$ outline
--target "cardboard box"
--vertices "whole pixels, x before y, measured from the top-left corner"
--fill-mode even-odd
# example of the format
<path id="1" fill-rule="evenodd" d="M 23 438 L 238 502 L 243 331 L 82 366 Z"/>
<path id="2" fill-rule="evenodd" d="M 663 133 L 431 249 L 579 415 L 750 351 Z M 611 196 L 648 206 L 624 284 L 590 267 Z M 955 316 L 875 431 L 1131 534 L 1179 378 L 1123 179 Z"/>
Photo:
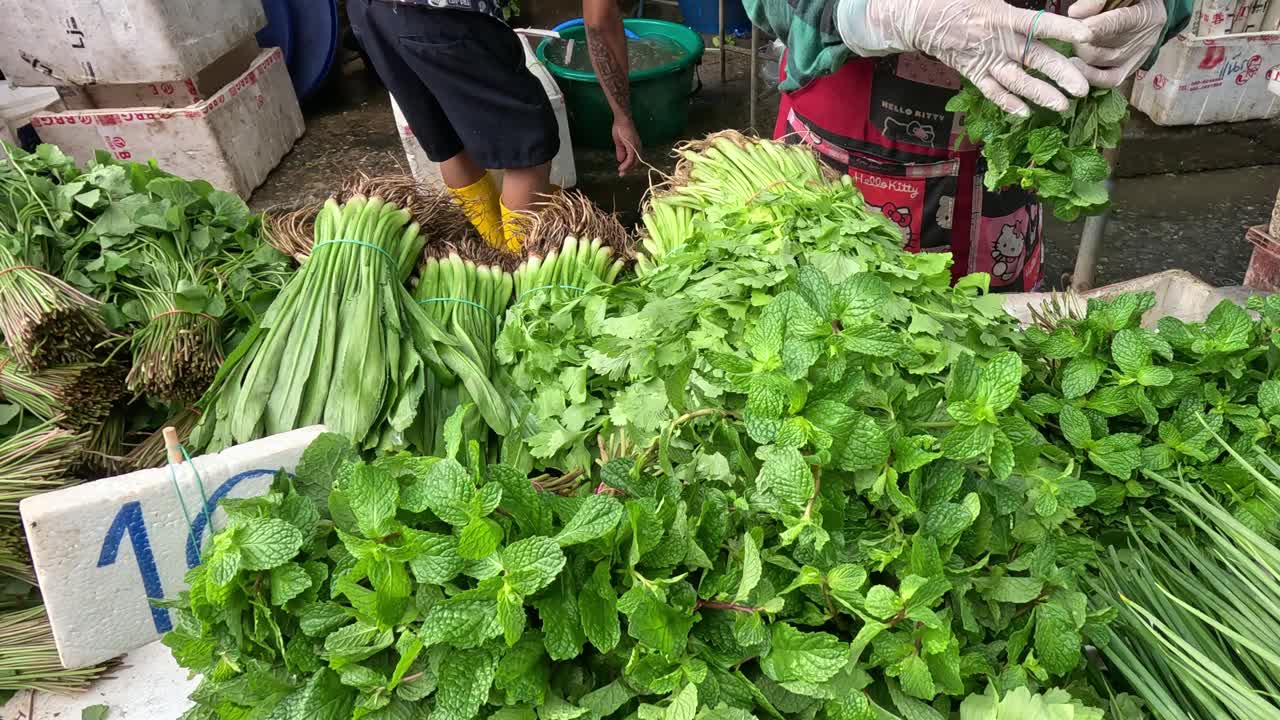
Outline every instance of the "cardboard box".
<path id="1" fill-rule="evenodd" d="M 262 51 L 248 70 L 207 100 L 179 109 L 151 107 L 42 113 L 32 118 L 32 124 L 44 142 L 53 143 L 82 163 L 92 159 L 96 150 L 107 150 L 119 159 L 144 162 L 155 158 L 161 168 L 178 176 L 205 179 L 217 187 L 247 197 L 266 178 L 305 130 L 302 114 L 279 48 Z"/>
<path id="2" fill-rule="evenodd" d="M 78 110 L 141 107 L 181 108 L 206 100 L 247 70 L 261 52 L 255 38 L 250 38 L 193 76 L 181 80 L 152 82 L 137 84 L 103 84 L 79 86 L 65 86 L 56 88 L 67 110 Z"/>
<path id="3" fill-rule="evenodd" d="M 1280 32 L 1250 33 L 1212 37 L 1196 36 L 1185 32 L 1165 43 L 1153 68 L 1137 75 L 1132 96 L 1132 104 L 1151 118 L 1156 124 L 1168 126 L 1207 124 L 1269 118 L 1280 114 L 1280 99 L 1268 90 L 1268 73 L 1280 65 Z"/>
<path id="4" fill-rule="evenodd" d="M 13 84 L 28 86 L 55 86 L 109 84 L 139 84 L 190 79 L 249 38 L 267 23 L 261 0 L 17 0 L 0 0 L 0 69 Z"/>

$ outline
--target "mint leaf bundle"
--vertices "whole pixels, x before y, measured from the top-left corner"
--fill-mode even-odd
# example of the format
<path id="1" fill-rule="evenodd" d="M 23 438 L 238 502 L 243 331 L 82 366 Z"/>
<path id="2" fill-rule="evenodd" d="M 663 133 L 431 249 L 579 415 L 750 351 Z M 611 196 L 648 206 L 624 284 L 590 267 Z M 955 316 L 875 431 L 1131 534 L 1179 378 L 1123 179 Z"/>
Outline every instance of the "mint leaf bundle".
<path id="1" fill-rule="evenodd" d="M 961 91 L 947 103 L 947 111 L 965 113 L 965 133 L 969 140 L 980 145 L 986 167 L 983 179 L 985 187 L 992 191 L 1011 186 L 1032 190 L 1044 201 L 1053 206 L 1055 217 L 1069 223 L 1084 215 L 1097 215 L 1109 206 L 1109 194 L 1104 182 L 1111 171 L 1101 151 L 1118 146 L 1128 111 L 1128 102 L 1122 93 L 1114 89 L 1094 89 L 1083 98 L 1071 98 L 1065 114 L 1035 106 L 1027 118 L 1006 113 L 967 81 Z"/>

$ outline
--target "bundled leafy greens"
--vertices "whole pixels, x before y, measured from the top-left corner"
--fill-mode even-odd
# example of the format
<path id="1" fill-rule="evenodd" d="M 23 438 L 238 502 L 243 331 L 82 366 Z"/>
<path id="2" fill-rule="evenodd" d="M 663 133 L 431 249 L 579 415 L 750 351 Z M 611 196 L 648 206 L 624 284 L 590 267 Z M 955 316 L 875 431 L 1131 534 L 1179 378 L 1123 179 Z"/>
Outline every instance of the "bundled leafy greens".
<path id="1" fill-rule="evenodd" d="M 348 718 L 736 720 L 989 720 L 1139 717 L 1132 689 L 1151 704 L 1160 698 L 1132 678 L 1113 695 L 1084 650 L 1123 638 L 1136 658 L 1163 652 L 1103 593 L 1096 577 L 1125 541 L 1189 529 L 1169 488 L 1150 474 L 1175 472 L 1230 507 L 1229 521 L 1260 535 L 1279 525 L 1264 483 L 1209 441 L 1216 431 L 1231 449 L 1274 455 L 1280 427 L 1280 297 L 1217 307 L 1204 323 L 1141 324 L 1154 299 L 1149 293 L 1091 301 L 1082 313 L 1062 313 L 1025 333 L 1006 315 L 981 274 L 953 281 L 949 255 L 904 253 L 892 225 L 865 205 L 849 179 L 828 179 L 810 151 L 725 134 L 688 148 L 673 181 L 654 196 L 644 218 L 648 235 L 633 278 L 596 244 L 574 240 L 519 267 L 507 286 L 462 263 L 428 265 L 418 296 L 458 306 L 439 331 L 487 339 L 483 313 L 452 298 L 495 308 L 513 295 L 491 356 L 442 339 L 438 364 L 463 378 L 462 362 L 483 368 L 514 422 L 474 432 L 485 396 L 466 383 L 433 411 L 430 456 L 360 452 L 396 446 L 357 432 L 323 436 L 306 451 L 294 477 L 279 476 L 265 497 L 225 502 L 229 525 L 215 535 L 175 607 L 179 625 L 165 639 L 181 664 L 204 676 L 188 718 Z M 301 274 L 316 274 L 328 251 L 319 244 Z"/>
<path id="2" fill-rule="evenodd" d="M 1124 122 L 1128 116 L 1128 101 L 1117 89 L 1095 89 L 1083 98 L 1072 98 L 1065 114 L 1038 107 L 1026 118 L 1006 113 L 967 81 L 964 88 L 946 104 L 949 111 L 964 112 L 965 133 L 972 142 L 981 143 L 981 152 L 986 164 L 984 184 L 990 190 L 1016 185 L 1034 191 L 1043 200 L 1053 205 L 1055 216 L 1068 223 L 1082 216 L 1101 213 L 1110 203 L 1105 181 L 1111 170 L 1100 150 L 1115 148 L 1120 141 Z"/>
<path id="3" fill-rule="evenodd" d="M 510 423 L 508 408 L 477 361 L 458 348 L 458 340 L 431 320 L 402 285 L 420 257 L 424 240 L 407 212 L 376 197 L 355 196 L 341 206 L 331 199 L 317 217 L 313 253 L 227 360 L 202 404 L 205 411 L 191 436 L 196 447 L 218 449 L 263 436 L 321 422 L 368 447 L 404 447 L 404 436 L 419 413 L 428 373 L 444 384 L 462 383 L 487 424 L 497 432 L 508 432 Z"/>
<path id="4" fill-rule="evenodd" d="M 1148 516 L 1148 533 L 1130 532 L 1131 554 L 1113 552 L 1101 575 L 1102 597 L 1118 606 L 1119 615 L 1104 649 L 1106 660 L 1145 698 L 1153 716 L 1163 720 L 1273 717 L 1280 713 L 1280 705 L 1275 692 L 1280 685 L 1280 656 L 1275 652 L 1280 635 L 1280 617 L 1274 610 L 1280 602 L 1280 551 L 1273 534 L 1242 523 L 1204 489 L 1184 479 L 1168 479 L 1153 475 L 1154 480 L 1171 493 L 1179 526 Z M 1255 474 L 1258 491 L 1273 506 L 1280 502 L 1280 490 L 1272 480 L 1280 478 L 1280 465 L 1260 454 L 1257 465 L 1269 471 L 1270 479 L 1239 455 L 1231 458 Z"/>

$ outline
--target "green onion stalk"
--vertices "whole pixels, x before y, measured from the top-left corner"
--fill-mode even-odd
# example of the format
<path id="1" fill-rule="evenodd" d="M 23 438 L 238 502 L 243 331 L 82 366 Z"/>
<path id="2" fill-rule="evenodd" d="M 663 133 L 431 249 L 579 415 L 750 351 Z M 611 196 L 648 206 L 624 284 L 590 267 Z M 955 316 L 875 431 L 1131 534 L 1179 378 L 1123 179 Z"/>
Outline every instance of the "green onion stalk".
<path id="1" fill-rule="evenodd" d="M 424 243 L 417 224 L 408 224 L 409 213 L 376 197 L 355 196 L 342 205 L 331 199 L 317 215 L 312 253 L 228 359 L 200 406 L 203 414 L 191 440 L 196 448 L 215 449 L 319 422 L 365 447 L 397 448 L 406 445 L 405 434 L 418 413 L 428 373 L 433 373 L 443 382 L 463 381 L 474 398 L 484 393 L 498 408 L 477 404 L 492 428 L 500 432 L 510 428 L 510 418 L 489 379 L 458 347 L 457 340 L 431 320 L 403 286 L 416 264 Z"/>
<path id="2" fill-rule="evenodd" d="M 0 441 L 0 521 L 19 519 L 18 504 L 25 498 L 76 484 L 80 481 L 71 475 L 71 470 L 79 464 L 87 434 L 79 434 L 57 427 L 55 421 L 47 421 Z"/>
<path id="3" fill-rule="evenodd" d="M 459 351 L 472 361 L 480 373 L 493 379 L 497 365 L 492 353 L 502 318 L 512 297 L 513 281 L 512 275 L 495 266 L 477 264 L 451 252 L 446 258 L 427 258 L 419 269 L 419 281 L 412 295 L 429 319 L 457 339 Z M 445 381 L 433 374 L 426 384 L 422 406 L 412 432 L 411 443 L 426 454 L 441 456 L 445 451 L 443 436 L 444 423 L 458 406 L 469 403 L 479 406 L 487 397 L 472 397 L 463 383 Z M 488 427 L 483 421 L 483 413 L 471 413 L 464 424 L 464 438 L 480 441 L 483 447 L 497 447 L 488 445 Z"/>
<path id="4" fill-rule="evenodd" d="M 1120 555 L 1113 548 L 1108 562 L 1102 564 L 1100 580 L 1093 582 L 1102 604 L 1116 607 L 1119 616 L 1106 629 L 1109 637 L 1101 649 L 1107 667 L 1123 678 L 1156 720 L 1251 720 L 1280 717 L 1280 549 L 1273 534 L 1259 533 L 1242 523 L 1204 487 L 1183 481 L 1154 477 L 1176 512 L 1172 525 L 1144 510 L 1143 531 L 1130 530 L 1130 552 Z M 1280 506 L 1280 488 L 1224 443 L 1223 447 L 1256 478 L 1258 492 L 1269 505 Z M 1257 461 L 1280 482 L 1280 466 L 1262 454 Z"/>
<path id="5" fill-rule="evenodd" d="M 0 613 L 0 693 L 28 689 L 44 692 L 65 694 L 80 691 L 114 664 L 108 663 L 70 670 L 64 668 L 60 661 L 49 621 L 43 606 L 36 606 L 29 609 Z"/>
<path id="6" fill-rule="evenodd" d="M 9 348 L 0 345 L 0 396 L 45 420 L 56 418 L 61 427 L 78 431 L 101 423 L 107 419 L 124 394 L 124 370 L 118 365 L 110 363 L 88 362 L 74 363 L 37 370 L 28 370 L 18 363 Z"/>
<path id="7" fill-rule="evenodd" d="M 0 240 L 0 329 L 17 362 L 25 368 L 34 370 L 64 364 L 93 361 L 97 346 L 110 335 L 101 313 L 101 303 L 41 269 L 23 261 Z"/>

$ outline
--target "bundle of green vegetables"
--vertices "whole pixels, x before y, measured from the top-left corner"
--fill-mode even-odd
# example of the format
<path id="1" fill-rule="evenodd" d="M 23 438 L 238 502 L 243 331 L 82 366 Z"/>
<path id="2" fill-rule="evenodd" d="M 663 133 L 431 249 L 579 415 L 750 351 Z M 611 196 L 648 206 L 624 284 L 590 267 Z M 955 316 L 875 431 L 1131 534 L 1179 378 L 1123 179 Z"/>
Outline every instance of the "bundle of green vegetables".
<path id="1" fill-rule="evenodd" d="M 1013 186 L 1035 191 L 1040 199 L 1053 206 L 1055 216 L 1068 223 L 1084 215 L 1100 214 L 1109 206 L 1109 192 L 1105 183 L 1111 169 L 1102 151 L 1116 148 L 1120 141 L 1124 124 L 1128 117 L 1128 100 L 1122 91 L 1112 88 L 1094 88 L 1083 98 L 1070 98 L 1068 110 L 1062 113 L 1035 106 L 1029 116 L 1023 117 L 1007 113 L 966 80 L 961 91 L 947 103 L 947 111 L 964 113 L 964 133 L 970 141 L 981 145 L 981 154 L 986 163 L 983 180 L 988 191 Z M 1071 48 L 1052 42 L 1065 55 L 1071 56 Z M 1115 5 L 1130 5 L 1127 0 Z"/>
<path id="2" fill-rule="evenodd" d="M 79 482 L 71 476 L 71 469 L 79 464 L 86 436 L 57 427 L 55 422 L 47 421 L 0 440 L 0 519 L 18 520 L 18 503 L 27 497 L 61 488 Z"/>
<path id="3" fill-rule="evenodd" d="M 111 663 L 70 670 L 64 669 L 59 658 L 48 618 L 42 605 L 26 609 L 0 613 L 0 697 L 17 690 L 32 689 L 51 693 L 68 694 L 81 690 L 110 667 Z"/>
<path id="4" fill-rule="evenodd" d="M 1113 550 L 1099 580 L 1103 599 L 1119 610 L 1102 650 L 1107 664 L 1145 699 L 1153 717 L 1159 720 L 1250 719 L 1280 717 L 1280 612 L 1280 549 L 1272 532 L 1259 531 L 1241 522 L 1206 489 L 1185 479 L 1169 479 L 1152 475 L 1161 488 L 1170 493 L 1176 514 L 1167 522 L 1145 512 L 1145 532 L 1130 529 L 1131 552 L 1121 555 Z M 1265 455 L 1257 456 L 1258 466 L 1268 470 L 1271 480 L 1241 456 L 1231 456 L 1252 473 L 1261 493 L 1272 506 L 1280 504 L 1280 465 Z"/>
<path id="5" fill-rule="evenodd" d="M 493 350 L 499 326 L 511 300 L 514 280 L 510 274 L 495 266 L 480 265 L 451 253 L 443 258 L 428 257 L 420 267 L 418 282 L 412 296 L 428 318 L 458 341 L 459 348 L 486 377 L 493 378 L 498 374 Z M 425 453 L 443 452 L 443 433 L 445 421 L 457 406 L 489 401 L 489 397 L 472 398 L 464 385 L 431 374 L 428 378 L 422 401 L 422 406 L 410 435 L 412 445 Z M 468 418 L 466 436 L 479 440 L 487 448 L 488 428 L 478 411 Z"/>
<path id="6" fill-rule="evenodd" d="M 25 239 L 14 257 L 0 253 L 0 270 L 18 262 L 37 267 L 0 276 L 0 309 L 7 343 L 26 367 L 92 360 L 106 337 L 107 326 L 130 346 L 129 389 L 169 404 L 189 402 L 203 394 L 224 356 L 224 346 L 235 344 L 284 282 L 287 259 L 261 240 L 261 222 L 237 195 L 214 190 L 207 182 L 178 179 L 151 165 L 115 161 L 104 154 L 82 169 L 54 146 L 43 145 L 32 154 L 7 146 L 0 170 L 0 234 Z M 24 318 L 36 312 L 50 314 L 55 302 L 79 309 L 80 328 L 55 334 L 68 350 L 43 362 L 26 358 L 45 335 Z"/>
<path id="7" fill-rule="evenodd" d="M 107 338 L 108 331 L 101 314 L 102 310 L 100 303 L 40 268 L 31 264 L 11 246 L 21 242 L 14 236 L 0 235 L 0 331 L 16 359 L 24 368 L 36 370 L 62 364 L 92 361 L 97 346 Z"/>
<path id="8" fill-rule="evenodd" d="M 0 398 L 16 404 L 45 420 L 56 419 L 59 426 L 74 430 L 82 430 L 103 423 L 124 395 L 124 371 L 119 365 L 92 362 L 63 365 L 35 371 L 24 369 L 8 348 L 0 346 Z"/>
<path id="9" fill-rule="evenodd" d="M 461 383 L 475 401 L 485 422 L 498 433 L 509 430 L 509 411 L 482 369 L 458 347 L 458 340 L 431 321 L 402 285 L 420 257 L 424 240 L 406 212 L 377 198 L 354 197 L 342 206 L 330 200 L 317 218 L 311 256 L 224 364 L 202 404 L 204 412 L 191 437 L 197 447 L 214 449 L 299 427 L 320 423 L 357 440 L 364 447 L 404 447 L 404 435 L 418 414 L 428 373 L 445 383 Z"/>

